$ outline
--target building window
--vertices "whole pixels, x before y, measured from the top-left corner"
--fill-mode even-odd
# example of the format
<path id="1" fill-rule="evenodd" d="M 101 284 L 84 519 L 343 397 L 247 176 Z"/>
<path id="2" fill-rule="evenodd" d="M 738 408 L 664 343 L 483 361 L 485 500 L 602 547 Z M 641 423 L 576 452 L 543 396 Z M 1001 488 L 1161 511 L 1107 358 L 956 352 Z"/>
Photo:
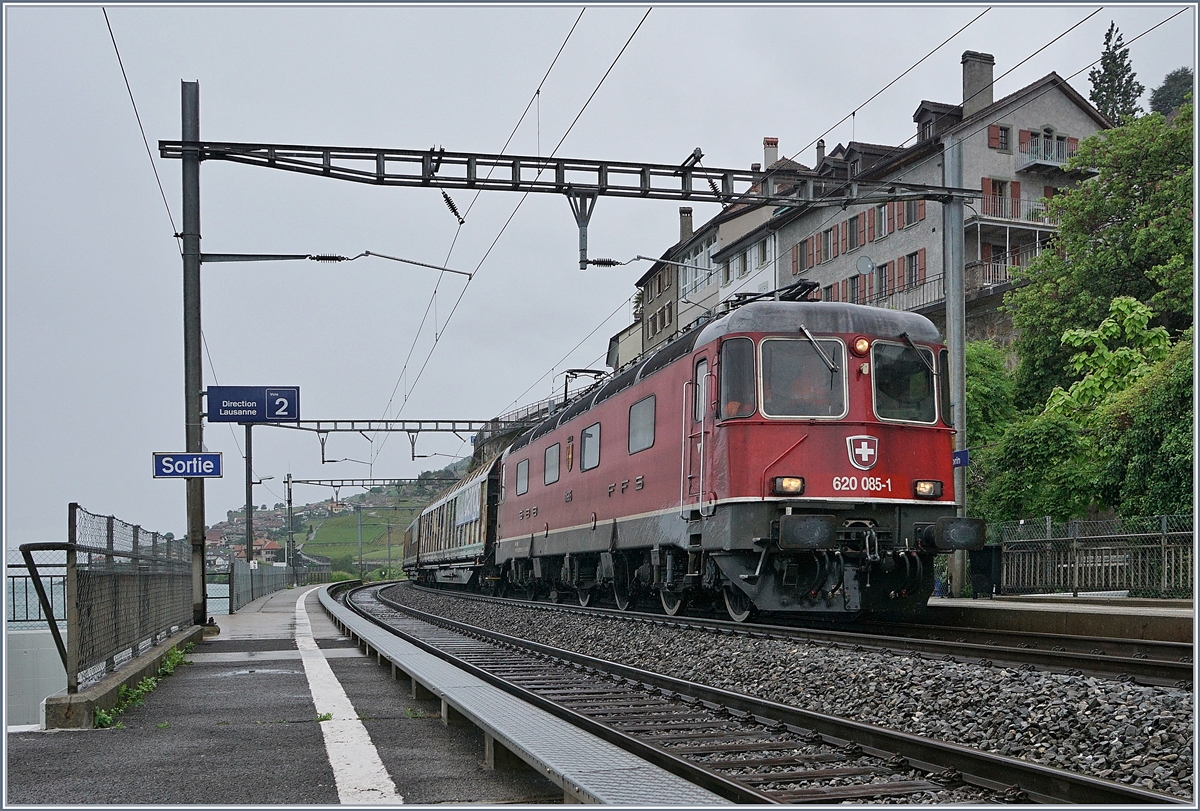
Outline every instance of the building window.
<path id="1" fill-rule="evenodd" d="M 849 301 L 853 303 L 861 303 L 860 296 L 860 275 L 854 275 L 849 277 L 849 283 L 848 287 L 849 291 Z"/>
<path id="2" fill-rule="evenodd" d="M 1006 151 L 1010 150 L 1010 128 L 1002 126 L 998 128 L 997 138 L 998 142 L 998 149 L 1002 151 Z"/>
<path id="3" fill-rule="evenodd" d="M 516 467 L 516 494 L 519 496 L 525 494 L 528 490 L 529 459 L 519 461 Z"/>
<path id="4" fill-rule="evenodd" d="M 544 484 L 547 485 L 557 482 L 559 478 L 559 467 L 560 447 L 560 443 L 555 443 L 546 449 L 544 456 Z"/>
<path id="5" fill-rule="evenodd" d="M 810 269 L 809 261 L 808 240 L 805 240 L 793 248 L 796 252 L 797 264 L 797 271 L 800 272 Z"/>
<path id="6" fill-rule="evenodd" d="M 876 240 L 887 236 L 888 232 L 887 204 L 882 204 L 875 207 L 874 213 L 875 219 L 875 228 Z"/>
<path id="7" fill-rule="evenodd" d="M 731 272 L 731 261 L 725 261 L 722 265 L 722 284 L 726 285 L 730 283 L 732 277 Z"/>
<path id="8" fill-rule="evenodd" d="M 887 264 L 885 263 L 875 266 L 875 289 L 879 295 L 886 295 L 894 291 L 889 290 Z"/>
<path id="9" fill-rule="evenodd" d="M 758 266 L 766 265 L 768 256 L 767 249 L 767 241 L 763 239 L 758 245 Z"/>
<path id="10" fill-rule="evenodd" d="M 857 160 L 849 162 L 849 176 L 854 177 L 859 174 L 860 166 L 860 162 Z"/>
<path id="11" fill-rule="evenodd" d="M 921 126 L 921 141 L 933 137 L 933 121 L 926 121 Z"/>
<path id="12" fill-rule="evenodd" d="M 847 235 L 847 250 L 851 251 L 859 247 L 858 239 L 859 235 L 858 224 L 859 221 L 857 217 L 853 217 L 846 221 Z"/>
<path id="13" fill-rule="evenodd" d="M 598 466 L 600 458 L 600 423 L 595 423 L 582 431 L 581 440 L 580 470 L 584 471 L 592 469 Z"/>
<path id="14" fill-rule="evenodd" d="M 739 278 L 744 276 L 748 273 L 749 267 L 749 256 L 747 251 L 741 254 L 738 266 L 738 274 Z"/>
<path id="15" fill-rule="evenodd" d="M 904 276 L 906 287 L 913 287 L 917 286 L 919 280 L 918 275 L 918 253 L 914 252 L 905 256 L 905 265 Z"/>
<path id="16" fill-rule="evenodd" d="M 905 226 L 907 227 L 918 223 L 919 207 L 919 200 L 907 200 L 905 203 Z"/>
<path id="17" fill-rule="evenodd" d="M 821 245 L 822 251 L 822 261 L 829 261 L 833 256 L 833 246 L 836 242 L 835 229 L 828 229 L 822 233 L 821 237 L 822 241 Z"/>
<path id="18" fill-rule="evenodd" d="M 671 326 L 673 319 L 673 302 L 668 302 L 665 306 L 664 310 L 665 326 Z"/>
<path id="19" fill-rule="evenodd" d="M 651 447 L 654 443 L 655 425 L 655 396 L 651 395 L 630 406 L 629 415 L 628 448 L 629 454 L 633 454 Z"/>
<path id="20" fill-rule="evenodd" d="M 836 298 L 834 291 L 835 291 L 835 285 L 824 286 L 823 291 L 822 300 L 827 301 L 834 301 Z"/>
<path id="21" fill-rule="evenodd" d="M 649 332 L 651 336 L 655 335 L 659 331 L 658 326 L 658 314 L 657 312 L 651 315 L 649 326 Z"/>

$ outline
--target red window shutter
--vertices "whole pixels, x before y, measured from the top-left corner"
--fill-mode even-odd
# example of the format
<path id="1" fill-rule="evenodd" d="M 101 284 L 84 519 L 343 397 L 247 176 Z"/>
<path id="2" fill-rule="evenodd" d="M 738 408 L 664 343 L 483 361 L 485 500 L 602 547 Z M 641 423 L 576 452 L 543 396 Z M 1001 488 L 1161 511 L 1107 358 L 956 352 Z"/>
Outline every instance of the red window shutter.
<path id="1" fill-rule="evenodd" d="M 1075 138 L 1067 137 L 1068 157 L 1074 154 L 1078 147 L 1079 139 Z"/>
<path id="2" fill-rule="evenodd" d="M 923 284 L 925 280 L 926 256 L 926 248 L 921 248 L 918 252 L 917 261 L 918 283 Z"/>
<path id="3" fill-rule="evenodd" d="M 997 206 L 992 194 L 992 182 L 990 178 L 984 177 L 981 180 L 981 189 L 982 193 L 981 210 L 983 215 L 990 215 L 994 216 L 996 213 Z"/>
<path id="4" fill-rule="evenodd" d="M 1054 187 L 1048 185 L 1044 187 L 1044 198 L 1049 199 L 1055 196 L 1058 190 Z"/>
<path id="5" fill-rule="evenodd" d="M 848 221 L 844 221 L 840 223 L 840 235 L 841 251 L 844 252 L 848 250 Z"/>
<path id="6" fill-rule="evenodd" d="M 858 216 L 857 229 L 858 227 L 858 244 L 861 245 L 865 244 L 866 240 L 866 220 L 867 216 L 866 212 L 861 212 Z"/>
<path id="7" fill-rule="evenodd" d="M 814 241 L 814 251 L 816 264 L 820 264 L 823 260 L 822 253 L 822 240 L 819 234 L 813 237 Z"/>
<path id="8" fill-rule="evenodd" d="M 1011 204 L 1011 219 L 1023 219 L 1022 212 L 1020 206 L 1020 190 L 1021 186 L 1020 182 L 1015 180 L 1010 182 Z"/>
<path id="9" fill-rule="evenodd" d="M 895 212 L 895 204 L 890 202 L 887 205 L 887 224 L 888 232 L 891 233 L 896 230 L 895 221 L 896 221 Z"/>
<path id="10" fill-rule="evenodd" d="M 810 268 L 815 265 L 814 258 L 814 238 L 810 237 L 805 241 L 806 247 L 807 266 Z"/>
<path id="11" fill-rule="evenodd" d="M 874 209 L 872 209 L 867 220 L 867 241 L 872 242 L 875 240 L 875 221 L 876 219 Z"/>
<path id="12" fill-rule="evenodd" d="M 926 201 L 922 199 L 918 201 L 917 208 L 917 217 L 918 221 L 924 221 L 926 214 Z"/>
<path id="13" fill-rule="evenodd" d="M 990 243 L 982 243 L 980 246 L 980 250 L 981 262 L 990 263 L 992 258 L 992 247 Z"/>
<path id="14" fill-rule="evenodd" d="M 1028 145 L 1032 139 L 1032 132 L 1028 130 L 1019 130 L 1019 144 L 1022 149 L 1028 146 Z"/>
<path id="15" fill-rule="evenodd" d="M 798 275 L 799 271 L 799 244 L 792 245 L 791 253 L 792 275 Z"/>
<path id="16" fill-rule="evenodd" d="M 861 288 L 866 290 L 868 301 L 873 297 L 873 280 L 871 274 L 862 274 Z"/>
<path id="17" fill-rule="evenodd" d="M 905 227 L 906 223 L 905 221 L 906 203 L 897 201 L 895 204 L 896 229 L 899 230 Z"/>
<path id="18" fill-rule="evenodd" d="M 987 137 L 988 141 L 988 147 L 994 149 L 998 149 L 1000 144 L 1000 129 L 999 125 L 988 125 L 988 133 Z"/>
<path id="19" fill-rule="evenodd" d="M 844 279 L 840 282 L 841 294 L 841 300 L 846 301 L 848 298 L 848 279 Z"/>
<path id="20" fill-rule="evenodd" d="M 831 254 L 830 258 L 836 258 L 839 254 L 839 230 L 837 226 L 833 226 L 830 241 L 831 243 L 830 250 Z"/>

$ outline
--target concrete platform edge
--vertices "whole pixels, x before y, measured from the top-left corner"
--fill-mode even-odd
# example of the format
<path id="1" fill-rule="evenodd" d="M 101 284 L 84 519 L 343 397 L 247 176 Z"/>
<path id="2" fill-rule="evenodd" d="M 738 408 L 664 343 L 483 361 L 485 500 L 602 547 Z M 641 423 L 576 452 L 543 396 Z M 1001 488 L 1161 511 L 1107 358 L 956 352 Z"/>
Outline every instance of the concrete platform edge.
<path id="1" fill-rule="evenodd" d="M 46 730 L 59 729 L 93 729 L 94 709 L 110 710 L 117 704 L 119 691 L 122 686 L 135 684 L 145 677 L 156 674 L 162 661 L 173 647 L 179 647 L 202 639 L 204 626 L 194 625 L 171 636 L 147 653 L 135 658 L 96 684 L 74 694 L 67 694 L 65 690 L 46 698 L 42 706 L 41 728 Z"/>

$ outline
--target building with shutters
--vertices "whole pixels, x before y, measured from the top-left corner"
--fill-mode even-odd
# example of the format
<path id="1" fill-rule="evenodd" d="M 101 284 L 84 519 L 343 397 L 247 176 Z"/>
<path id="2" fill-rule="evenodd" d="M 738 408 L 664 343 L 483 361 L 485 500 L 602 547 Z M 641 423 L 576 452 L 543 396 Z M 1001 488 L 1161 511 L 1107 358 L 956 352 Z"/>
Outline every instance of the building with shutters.
<path id="1" fill-rule="evenodd" d="M 899 180 L 932 185 L 944 184 L 942 153 L 947 139 L 962 140 L 964 187 L 981 189 L 982 198 L 967 205 L 964 218 L 965 268 L 969 339 L 992 338 L 1008 344 L 1012 337 L 1010 321 L 997 311 L 1004 292 L 1012 287 L 1014 268 L 1027 266 L 1046 246 L 1056 227 L 1046 212 L 1046 200 L 1084 178 L 1063 169 L 1080 140 L 1112 125 L 1056 72 L 993 102 L 993 56 L 969 51 L 962 56 L 964 97 L 959 106 L 922 100 L 912 118 L 917 128 L 911 143 L 894 146 L 852 142 L 826 153 L 820 143 L 815 171 L 822 176 L 859 184 L 860 191 Z M 802 276 L 817 282 L 823 299 L 919 311 L 944 325 L 944 258 L 946 251 L 941 204 L 934 200 L 910 200 L 841 208 L 798 207 L 777 215 L 770 226 L 776 241 L 778 287 Z"/>
<path id="2" fill-rule="evenodd" d="M 993 100 L 994 56 L 967 50 L 962 56 L 963 100 L 958 104 L 922 100 L 913 115 L 915 133 L 905 144 L 889 145 L 852 141 L 826 152 L 825 141 L 818 141 L 814 168 L 778 158 L 778 140 L 764 138 L 765 180 L 784 196 L 805 184 L 810 197 L 843 196 L 852 182 L 861 193 L 899 181 L 937 186 L 946 185 L 942 156 L 947 140 L 960 140 L 963 151 L 963 186 L 982 192 L 964 211 L 965 277 L 968 340 L 991 338 L 1006 344 L 1012 340 L 1011 319 L 998 311 L 1004 293 L 1012 287 L 1014 269 L 1028 265 L 1046 246 L 1056 227 L 1046 212 L 1046 200 L 1085 178 L 1064 169 L 1082 139 L 1111 126 L 1101 113 L 1055 72 L 1000 99 Z M 609 365 L 622 366 L 638 353 L 653 349 L 708 312 L 718 312 L 738 297 L 783 287 L 803 278 L 816 282 L 822 299 L 922 312 L 944 329 L 946 244 L 942 204 L 932 199 L 907 199 L 873 205 L 819 206 L 804 204 L 797 193 L 796 207 L 731 206 L 695 229 L 690 208 L 681 209 L 680 238 L 636 284 L 642 292 L 641 343 L 631 340 L 629 327 L 613 338 Z"/>

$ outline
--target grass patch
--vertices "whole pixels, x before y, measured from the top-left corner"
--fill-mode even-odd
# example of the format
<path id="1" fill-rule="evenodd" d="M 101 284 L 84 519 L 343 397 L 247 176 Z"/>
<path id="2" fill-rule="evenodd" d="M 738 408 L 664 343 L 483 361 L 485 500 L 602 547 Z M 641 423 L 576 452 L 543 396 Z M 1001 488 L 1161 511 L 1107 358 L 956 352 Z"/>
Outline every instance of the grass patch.
<path id="1" fill-rule="evenodd" d="M 331 712 L 325 712 L 327 713 L 322 713 L 316 716 L 316 720 L 318 723 L 332 720 L 333 716 Z"/>
<path id="2" fill-rule="evenodd" d="M 147 694 L 157 687 L 161 679 L 173 674 L 174 670 L 181 664 L 187 663 L 186 655 L 194 648 L 194 643 L 188 643 L 182 650 L 173 646 L 162 661 L 156 675 L 143 678 L 135 686 L 121 685 L 118 691 L 118 700 L 112 710 L 94 709 L 93 728 L 123 728 L 123 724 L 116 719 L 129 708 L 142 705 Z M 158 728 L 165 728 L 161 724 Z"/>

